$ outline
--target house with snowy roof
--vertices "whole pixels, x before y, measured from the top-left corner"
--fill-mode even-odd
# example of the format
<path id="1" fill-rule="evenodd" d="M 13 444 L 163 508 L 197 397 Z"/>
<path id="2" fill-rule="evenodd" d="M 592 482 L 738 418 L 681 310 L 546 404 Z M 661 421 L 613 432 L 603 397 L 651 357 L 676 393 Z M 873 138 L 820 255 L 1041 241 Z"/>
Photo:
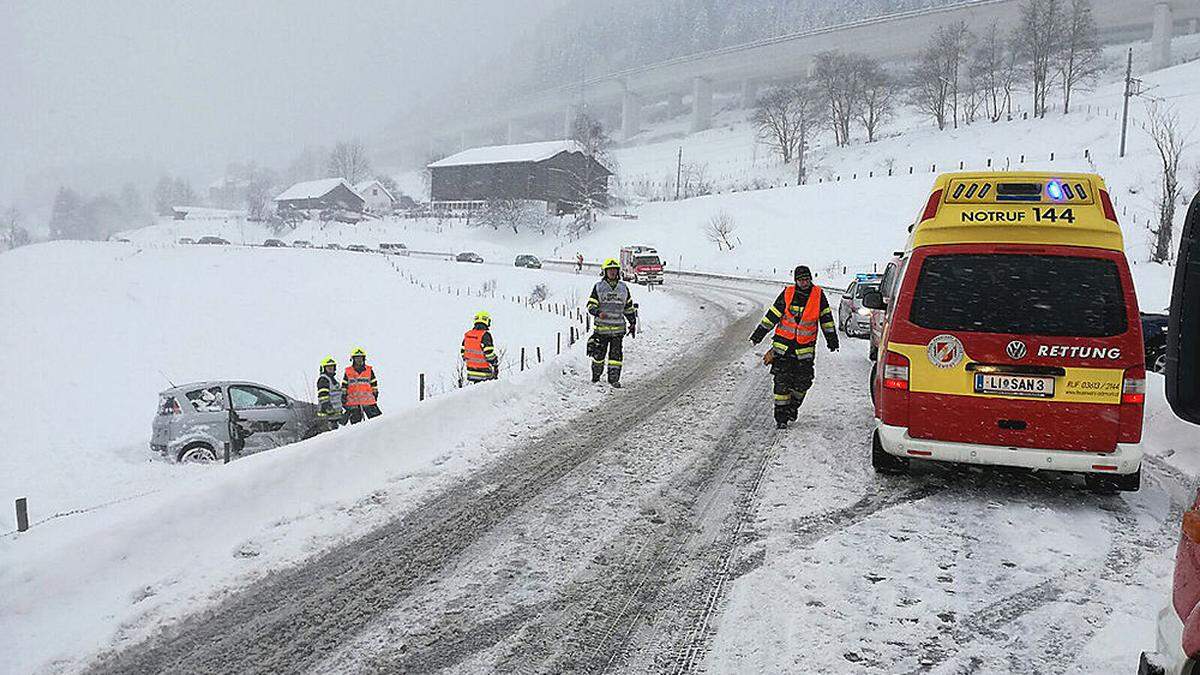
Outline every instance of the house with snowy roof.
<path id="1" fill-rule="evenodd" d="M 396 197 L 379 181 L 375 179 L 370 179 L 354 184 L 354 191 L 360 195 L 365 201 L 365 210 L 375 214 L 391 214 L 398 205 Z"/>
<path id="2" fill-rule="evenodd" d="M 571 213 L 589 201 L 602 207 L 608 204 L 608 181 L 613 173 L 594 158 L 585 154 L 582 147 L 574 141 L 547 141 L 531 143 L 471 148 L 429 164 L 431 201 L 436 208 L 441 203 L 483 202 L 495 200 L 528 200 L 546 202 L 552 212 Z"/>
<path id="3" fill-rule="evenodd" d="M 339 209 L 356 212 L 362 212 L 366 201 L 342 178 L 328 178 L 319 180 L 300 182 L 290 187 L 273 200 L 278 210 L 316 210 Z"/>

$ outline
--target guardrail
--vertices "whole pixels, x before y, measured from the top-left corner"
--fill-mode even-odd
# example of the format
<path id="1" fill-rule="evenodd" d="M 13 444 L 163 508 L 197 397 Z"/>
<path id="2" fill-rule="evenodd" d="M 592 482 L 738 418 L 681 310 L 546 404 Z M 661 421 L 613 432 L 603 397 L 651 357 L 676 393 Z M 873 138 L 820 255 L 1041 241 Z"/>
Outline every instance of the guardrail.
<path id="1" fill-rule="evenodd" d="M 794 282 L 790 279 L 778 279 L 721 274 L 686 270 L 678 270 L 664 269 L 664 274 L 678 277 L 755 283 L 777 286 L 785 286 Z M 544 259 L 542 264 L 560 266 L 575 267 L 579 264 L 574 261 L 558 259 Z M 584 262 L 582 266 L 591 269 L 599 269 L 600 264 L 591 262 Z M 823 289 L 832 292 L 844 292 L 845 289 L 821 285 Z"/>

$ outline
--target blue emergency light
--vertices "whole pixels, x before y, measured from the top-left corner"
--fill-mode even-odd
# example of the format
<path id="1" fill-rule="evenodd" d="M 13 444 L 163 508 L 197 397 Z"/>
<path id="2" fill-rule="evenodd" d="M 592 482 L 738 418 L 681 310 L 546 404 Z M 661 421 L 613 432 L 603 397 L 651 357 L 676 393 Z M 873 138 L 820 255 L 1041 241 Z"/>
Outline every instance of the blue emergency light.
<path id="1" fill-rule="evenodd" d="M 1063 185 L 1058 181 L 1050 181 L 1047 185 L 1047 193 L 1050 198 L 1055 201 L 1062 201 L 1064 197 Z"/>

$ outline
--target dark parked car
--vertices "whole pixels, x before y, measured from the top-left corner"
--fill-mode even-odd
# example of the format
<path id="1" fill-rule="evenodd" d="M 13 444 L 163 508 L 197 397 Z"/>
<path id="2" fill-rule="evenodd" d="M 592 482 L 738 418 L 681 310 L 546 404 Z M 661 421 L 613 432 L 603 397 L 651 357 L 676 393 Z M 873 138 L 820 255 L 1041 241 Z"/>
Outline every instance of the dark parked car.
<path id="1" fill-rule="evenodd" d="M 331 250 L 341 250 L 342 248 L 339 243 L 326 243 L 325 248 Z"/>
<path id="2" fill-rule="evenodd" d="M 192 238 L 188 237 L 182 237 L 178 239 L 178 244 L 185 245 L 195 244 L 196 243 Z"/>
<path id="3" fill-rule="evenodd" d="M 533 255 L 524 254 L 516 257 L 514 264 L 517 267 L 523 267 L 533 269 L 540 269 L 542 265 L 541 261 Z"/>
<path id="4" fill-rule="evenodd" d="M 277 239 L 266 239 L 263 244 L 264 247 L 287 247 L 287 244 L 281 240 Z"/>
<path id="5" fill-rule="evenodd" d="M 476 253 L 472 252 L 464 252 L 456 255 L 456 262 L 484 263 L 484 259 Z"/>
<path id="6" fill-rule="evenodd" d="M 199 239 L 197 243 L 199 244 L 220 245 L 229 245 L 230 242 L 222 238 L 214 236 L 204 236 Z"/>
<path id="7" fill-rule="evenodd" d="M 1169 320 L 1169 316 L 1165 314 L 1149 313 L 1141 313 L 1145 360 L 1147 369 L 1160 374 L 1166 372 L 1166 358 L 1167 328 Z"/>
<path id="8" fill-rule="evenodd" d="M 292 242 L 292 246 L 296 248 L 312 248 L 313 244 L 307 240 L 296 240 Z"/>
<path id="9" fill-rule="evenodd" d="M 346 247 L 346 251 L 359 252 L 369 252 L 370 250 L 365 246 L 361 244 L 351 244 Z"/>

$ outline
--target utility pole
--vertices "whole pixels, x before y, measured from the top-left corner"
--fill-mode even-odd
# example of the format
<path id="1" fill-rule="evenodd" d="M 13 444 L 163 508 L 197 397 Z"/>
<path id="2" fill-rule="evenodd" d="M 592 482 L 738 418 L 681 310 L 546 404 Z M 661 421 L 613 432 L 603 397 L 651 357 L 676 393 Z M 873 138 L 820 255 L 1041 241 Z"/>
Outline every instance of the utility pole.
<path id="1" fill-rule="evenodd" d="M 1126 145 L 1129 103 L 1133 90 L 1132 66 L 1133 51 L 1131 47 L 1128 51 L 1127 66 L 1123 104 L 1123 110 L 1119 157 L 1123 158 L 1126 153 Z"/>
<path id="2" fill-rule="evenodd" d="M 680 147 L 678 152 L 677 169 L 677 175 L 675 197 L 676 202 L 680 199 L 680 185 L 681 181 L 682 159 L 682 147 Z"/>

